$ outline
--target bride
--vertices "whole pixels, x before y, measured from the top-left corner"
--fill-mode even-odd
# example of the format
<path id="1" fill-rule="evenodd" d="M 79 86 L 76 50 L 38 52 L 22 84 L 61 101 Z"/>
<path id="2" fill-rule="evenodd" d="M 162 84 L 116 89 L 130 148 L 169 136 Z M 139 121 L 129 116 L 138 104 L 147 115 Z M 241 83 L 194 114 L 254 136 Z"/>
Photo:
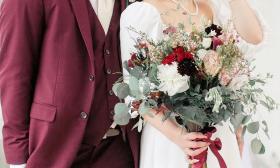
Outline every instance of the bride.
<path id="1" fill-rule="evenodd" d="M 197 27 L 202 26 L 202 18 L 206 19 L 218 25 L 226 25 L 231 18 L 236 30 L 242 39 L 240 42 L 242 48 L 247 55 L 250 55 L 251 51 L 258 47 L 263 40 L 264 36 L 264 27 L 262 21 L 257 13 L 250 6 L 248 0 L 156 0 L 143 0 L 145 1 L 132 3 L 122 14 L 120 25 L 120 32 L 122 60 L 129 60 L 130 54 L 133 50 L 135 42 L 139 35 L 127 28 L 132 27 L 139 31 L 146 33 L 148 37 L 152 38 L 156 41 L 161 39 L 165 28 L 170 25 L 177 26 L 179 22 L 184 25 L 187 32 L 191 31 L 193 24 Z M 144 116 L 146 123 L 142 133 L 140 161 L 140 168 L 187 168 L 189 164 L 197 162 L 199 160 L 191 160 L 189 156 L 195 156 L 206 150 L 209 144 L 205 142 L 196 142 L 195 139 L 200 138 L 206 138 L 200 133 L 196 133 L 182 132 L 182 130 L 174 120 L 170 119 L 166 121 L 162 122 L 163 114 L 158 112 L 154 117 Z M 230 130 L 227 122 L 221 126 L 217 126 L 218 131 L 214 136 L 220 138 L 223 144 L 222 150 L 220 152 L 229 168 L 241 168 L 241 162 L 240 151 L 238 141 L 241 139 L 239 135 L 233 134 Z M 209 151 L 207 163 L 209 168 L 218 168 L 219 164 L 213 154 Z"/>

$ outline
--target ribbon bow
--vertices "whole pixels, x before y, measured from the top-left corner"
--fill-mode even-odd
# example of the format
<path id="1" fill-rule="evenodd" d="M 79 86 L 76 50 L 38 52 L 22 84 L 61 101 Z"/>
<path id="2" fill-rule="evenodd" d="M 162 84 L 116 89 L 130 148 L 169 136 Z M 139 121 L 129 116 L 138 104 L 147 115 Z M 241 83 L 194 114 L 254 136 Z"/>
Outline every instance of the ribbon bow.
<path id="1" fill-rule="evenodd" d="M 222 143 L 220 139 L 218 138 L 214 139 L 216 140 L 211 140 L 212 135 L 217 131 L 216 128 L 212 127 L 211 128 L 207 128 L 207 129 L 203 131 L 207 137 L 207 139 L 203 139 L 202 141 L 211 143 L 210 144 L 209 147 L 213 153 L 216 157 L 219 163 L 220 167 L 221 168 L 227 168 L 226 164 L 222 156 L 220 155 L 219 150 L 221 150 L 222 146 Z M 203 167 L 207 160 L 208 149 L 206 150 L 200 154 L 196 156 L 192 157 L 192 159 L 196 159 L 200 161 L 192 165 L 192 168 L 203 168 Z"/>

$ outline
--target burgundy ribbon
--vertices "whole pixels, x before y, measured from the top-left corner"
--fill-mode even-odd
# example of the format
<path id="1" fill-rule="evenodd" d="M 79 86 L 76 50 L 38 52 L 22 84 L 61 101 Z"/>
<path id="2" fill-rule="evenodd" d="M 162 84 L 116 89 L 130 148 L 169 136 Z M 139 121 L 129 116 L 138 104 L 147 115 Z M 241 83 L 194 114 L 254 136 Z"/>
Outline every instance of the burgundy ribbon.
<path id="1" fill-rule="evenodd" d="M 211 143 L 210 144 L 209 147 L 213 153 L 216 157 L 219 163 L 220 167 L 221 168 L 227 168 L 226 164 L 222 156 L 220 155 L 219 150 L 221 150 L 222 146 L 222 143 L 220 139 L 218 138 L 214 139 L 216 140 L 211 140 L 212 135 L 217 131 L 216 128 L 212 127 L 205 130 L 208 131 L 204 134 L 207 136 L 207 139 L 203 139 L 202 141 Z M 206 164 L 208 152 L 208 149 L 206 150 L 200 154 L 196 156 L 190 158 L 193 159 L 199 160 L 200 161 L 192 165 L 192 168 L 203 168 L 204 164 Z"/>

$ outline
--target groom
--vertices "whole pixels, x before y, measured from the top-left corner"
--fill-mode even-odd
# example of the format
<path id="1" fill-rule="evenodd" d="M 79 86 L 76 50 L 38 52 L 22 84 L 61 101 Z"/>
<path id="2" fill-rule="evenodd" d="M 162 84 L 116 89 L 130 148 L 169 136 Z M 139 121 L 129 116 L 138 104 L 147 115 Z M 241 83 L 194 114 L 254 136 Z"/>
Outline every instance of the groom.
<path id="1" fill-rule="evenodd" d="M 4 0 L 1 7 L 0 20 L 0 83 L 1 99 L 4 122 L 3 132 L 5 153 L 7 161 L 13 167 L 42 168 L 125 168 L 138 167 L 139 138 L 137 133 L 131 131 L 131 127 L 125 128 L 114 127 L 112 117 L 114 106 L 119 100 L 112 94 L 112 84 L 120 77 L 121 67 L 119 39 L 119 21 L 121 13 L 126 6 L 125 0 Z"/>

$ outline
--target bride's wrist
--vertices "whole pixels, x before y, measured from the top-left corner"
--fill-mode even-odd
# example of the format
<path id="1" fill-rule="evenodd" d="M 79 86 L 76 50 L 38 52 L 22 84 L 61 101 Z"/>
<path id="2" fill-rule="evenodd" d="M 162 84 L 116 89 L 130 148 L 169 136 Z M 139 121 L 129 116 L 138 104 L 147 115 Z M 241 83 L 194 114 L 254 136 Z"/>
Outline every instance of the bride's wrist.
<path id="1" fill-rule="evenodd" d="M 183 128 L 176 125 L 174 130 L 170 132 L 169 139 L 174 142 L 176 143 L 179 137 L 182 136 L 182 135 L 184 132 Z"/>

